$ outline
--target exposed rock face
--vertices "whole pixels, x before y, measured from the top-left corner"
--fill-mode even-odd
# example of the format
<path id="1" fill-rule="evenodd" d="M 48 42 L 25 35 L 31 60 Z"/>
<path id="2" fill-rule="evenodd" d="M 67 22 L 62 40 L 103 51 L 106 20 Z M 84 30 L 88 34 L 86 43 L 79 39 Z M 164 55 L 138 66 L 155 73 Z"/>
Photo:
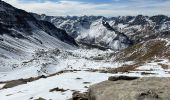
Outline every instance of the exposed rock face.
<path id="1" fill-rule="evenodd" d="M 121 79 L 116 81 L 105 81 L 94 85 L 89 88 L 89 100 L 168 100 L 170 99 L 169 94 L 170 96 L 170 78 L 149 77 L 147 78 L 142 78 L 131 80 L 126 80 Z"/>

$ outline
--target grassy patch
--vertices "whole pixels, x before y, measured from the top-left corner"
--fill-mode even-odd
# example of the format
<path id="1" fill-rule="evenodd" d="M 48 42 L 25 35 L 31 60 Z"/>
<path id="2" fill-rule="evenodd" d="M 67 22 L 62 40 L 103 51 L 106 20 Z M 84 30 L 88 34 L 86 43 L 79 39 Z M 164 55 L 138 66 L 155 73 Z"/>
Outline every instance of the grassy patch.
<path id="1" fill-rule="evenodd" d="M 108 73 L 114 73 L 123 72 L 127 72 L 135 70 L 138 66 L 139 65 L 134 65 L 136 64 L 132 65 L 124 65 L 121 67 L 110 69 L 109 68 Z"/>
<path id="2" fill-rule="evenodd" d="M 3 87 L 3 89 L 10 88 L 23 84 L 26 84 L 27 82 L 27 81 L 20 79 L 18 80 L 10 81 L 6 83 Z"/>
<path id="3" fill-rule="evenodd" d="M 153 39 L 154 40 L 149 40 L 142 43 L 139 43 L 132 46 L 121 51 L 117 54 L 116 61 L 135 61 L 143 63 L 146 62 L 150 61 L 154 59 L 156 58 L 154 57 L 161 58 L 170 59 L 170 47 L 166 45 L 167 43 L 167 42 L 163 40 L 159 40 Z"/>

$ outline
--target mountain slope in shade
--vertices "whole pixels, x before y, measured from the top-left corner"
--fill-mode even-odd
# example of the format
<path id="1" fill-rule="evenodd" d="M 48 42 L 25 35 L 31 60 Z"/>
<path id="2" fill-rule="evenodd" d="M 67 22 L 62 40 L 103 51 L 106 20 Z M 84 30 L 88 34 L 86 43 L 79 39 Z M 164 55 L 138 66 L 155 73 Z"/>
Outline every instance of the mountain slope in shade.
<path id="1" fill-rule="evenodd" d="M 10 55 L 19 56 L 22 54 L 28 54 L 28 52 L 32 53 L 31 52 L 37 49 L 41 49 L 46 48 L 46 49 L 51 48 L 72 49 L 77 46 L 77 44 L 74 39 L 67 34 L 66 31 L 57 28 L 52 24 L 46 21 L 40 21 L 35 18 L 29 13 L 26 12 L 26 11 L 18 9 L 2 1 L 0 1 L 0 47 L 1 54 L 0 55 L 5 58 L 9 58 L 13 57 Z"/>

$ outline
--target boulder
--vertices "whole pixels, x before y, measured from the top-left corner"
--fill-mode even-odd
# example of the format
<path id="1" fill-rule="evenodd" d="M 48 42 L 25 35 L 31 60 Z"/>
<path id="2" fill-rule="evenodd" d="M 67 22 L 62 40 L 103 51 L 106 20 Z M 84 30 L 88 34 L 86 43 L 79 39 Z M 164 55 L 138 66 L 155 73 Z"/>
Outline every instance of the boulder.
<path id="1" fill-rule="evenodd" d="M 106 81 L 90 86 L 88 92 L 88 100 L 170 100 L 170 82 L 170 78 L 151 77 L 147 77 L 134 79 L 125 77 L 116 77 L 116 78 L 111 77 L 108 81 Z"/>

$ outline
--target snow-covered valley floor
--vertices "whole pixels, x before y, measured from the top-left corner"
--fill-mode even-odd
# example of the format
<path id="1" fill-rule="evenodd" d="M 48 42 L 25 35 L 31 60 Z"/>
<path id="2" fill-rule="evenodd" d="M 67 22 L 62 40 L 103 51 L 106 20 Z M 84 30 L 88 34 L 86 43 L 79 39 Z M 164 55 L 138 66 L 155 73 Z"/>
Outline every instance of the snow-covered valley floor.
<path id="1" fill-rule="evenodd" d="M 130 65 L 135 62 L 113 62 L 114 57 L 110 57 L 115 51 L 101 51 L 96 49 L 88 50 L 81 49 L 75 50 L 62 50 L 54 49 L 56 50 L 40 51 L 36 52 L 31 59 L 26 60 L 19 62 L 15 62 L 13 65 L 17 66 L 5 71 L 0 71 L 0 82 L 3 84 L 0 84 L 0 94 L 1 100 L 32 100 L 42 98 L 49 100 L 66 100 L 71 98 L 73 92 L 76 91 L 85 92 L 90 85 L 103 81 L 108 79 L 109 76 L 119 75 L 123 75 L 145 77 L 155 76 L 158 77 L 170 77 L 170 61 L 166 59 L 156 60 L 145 64 L 136 68 L 136 70 L 125 73 L 103 73 L 96 71 L 91 71 L 94 69 L 100 70 L 104 69 L 121 67 L 123 65 Z M 12 80 L 24 79 L 41 76 L 42 75 L 49 76 L 45 78 L 39 78 L 36 80 L 31 81 L 11 88 L 3 89 L 3 86 L 8 83 L 4 83 Z M 61 71 L 65 71 L 65 72 L 58 74 L 53 74 Z M 55 90 L 56 87 L 59 90 Z M 50 76 L 51 74 L 55 75 Z M 50 90 L 54 89 L 54 91 Z"/>

